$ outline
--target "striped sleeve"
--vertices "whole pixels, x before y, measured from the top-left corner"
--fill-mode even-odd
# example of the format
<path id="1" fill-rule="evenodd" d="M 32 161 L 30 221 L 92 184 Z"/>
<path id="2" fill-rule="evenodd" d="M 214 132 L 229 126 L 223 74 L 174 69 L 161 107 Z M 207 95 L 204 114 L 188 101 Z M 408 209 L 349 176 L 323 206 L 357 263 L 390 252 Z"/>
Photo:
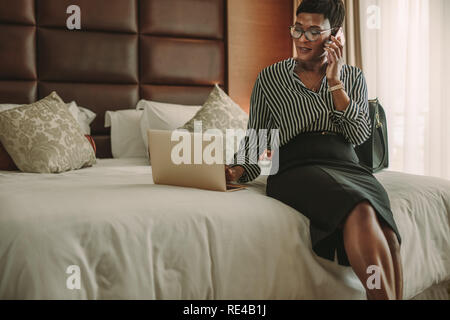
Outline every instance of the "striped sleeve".
<path id="1" fill-rule="evenodd" d="M 345 111 L 334 110 L 331 115 L 330 120 L 339 128 L 342 133 L 348 140 L 350 142 L 356 146 L 365 142 L 371 136 L 371 126 L 369 113 L 368 92 L 367 86 L 363 72 L 358 69 L 359 73 L 349 96 L 350 100 L 350 104 Z"/>
<path id="2" fill-rule="evenodd" d="M 240 183 L 245 183 L 250 182 L 257 178 L 261 173 L 261 169 L 258 164 L 258 159 L 260 155 L 256 150 L 260 150 L 257 136 L 259 136 L 261 129 L 268 129 L 269 115 L 269 110 L 267 106 L 265 97 L 261 87 L 261 76 L 258 74 L 250 99 L 250 110 L 246 136 L 241 140 L 239 151 L 234 156 L 234 164 L 229 167 L 241 166 L 246 170 L 238 181 Z M 249 134 L 249 132 L 254 133 L 254 135 Z"/>

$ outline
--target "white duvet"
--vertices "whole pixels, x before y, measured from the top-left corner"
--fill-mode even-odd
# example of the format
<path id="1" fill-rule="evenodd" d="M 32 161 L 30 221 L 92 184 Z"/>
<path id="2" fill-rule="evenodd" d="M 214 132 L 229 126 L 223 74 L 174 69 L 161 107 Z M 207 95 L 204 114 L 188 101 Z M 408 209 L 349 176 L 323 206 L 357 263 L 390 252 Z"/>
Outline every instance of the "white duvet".
<path id="1" fill-rule="evenodd" d="M 0 171 L 0 299 L 366 299 L 363 287 L 350 267 L 344 267 L 316 256 L 311 250 L 308 220 L 295 210 L 265 195 L 265 179 L 260 177 L 244 191 L 225 193 L 153 184 L 151 170 L 144 159 L 110 160 L 99 160 L 95 167 L 56 175 L 13 173 Z M 403 240 L 401 251 L 404 273 L 404 299 L 412 298 L 431 286 L 450 280 L 450 181 L 389 171 L 384 171 L 375 175 L 388 191 L 394 216 Z M 80 275 L 79 290 L 74 276 Z"/>

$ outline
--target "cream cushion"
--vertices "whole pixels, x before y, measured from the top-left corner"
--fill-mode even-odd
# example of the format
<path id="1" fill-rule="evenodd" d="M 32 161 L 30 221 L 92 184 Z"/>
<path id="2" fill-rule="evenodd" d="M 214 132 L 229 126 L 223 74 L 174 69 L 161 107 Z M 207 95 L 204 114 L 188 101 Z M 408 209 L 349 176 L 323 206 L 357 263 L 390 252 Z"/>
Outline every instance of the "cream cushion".
<path id="1" fill-rule="evenodd" d="M 234 154 L 238 151 L 240 142 L 247 128 L 248 120 L 248 114 L 242 110 L 240 106 L 233 101 L 220 87 L 216 84 L 200 110 L 186 123 L 178 129 L 185 129 L 191 132 L 200 131 L 195 128 L 196 123 L 201 125 L 201 131 L 204 132 L 211 129 L 217 129 L 223 135 L 224 150 L 223 148 L 224 156 L 223 158 L 227 164 L 231 162 Z M 227 143 L 226 139 L 227 135 L 227 129 L 231 131 L 242 133 L 239 135 L 234 136 L 234 141 Z"/>
<path id="2" fill-rule="evenodd" d="M 43 99 L 31 104 L 0 112 L 0 141 L 19 169 L 24 172 L 43 173 L 58 173 L 90 166 L 96 163 L 96 157 L 90 143 L 85 137 L 81 128 L 70 112 L 65 104 L 55 91 Z"/>

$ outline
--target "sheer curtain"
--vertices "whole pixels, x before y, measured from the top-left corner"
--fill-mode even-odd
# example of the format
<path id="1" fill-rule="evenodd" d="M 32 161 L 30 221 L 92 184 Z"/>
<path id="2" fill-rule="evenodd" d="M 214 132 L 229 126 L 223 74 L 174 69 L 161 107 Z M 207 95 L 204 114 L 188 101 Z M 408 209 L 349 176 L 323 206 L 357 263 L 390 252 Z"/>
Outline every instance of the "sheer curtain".
<path id="1" fill-rule="evenodd" d="M 360 0 L 361 29 L 361 41 L 364 73 L 368 84 L 370 98 L 378 97 L 386 111 L 388 124 L 390 156 L 390 170 L 450 179 L 450 130 L 448 126 L 450 119 L 450 93 L 446 87 L 449 83 L 450 65 L 447 58 L 450 47 L 450 0 Z"/>

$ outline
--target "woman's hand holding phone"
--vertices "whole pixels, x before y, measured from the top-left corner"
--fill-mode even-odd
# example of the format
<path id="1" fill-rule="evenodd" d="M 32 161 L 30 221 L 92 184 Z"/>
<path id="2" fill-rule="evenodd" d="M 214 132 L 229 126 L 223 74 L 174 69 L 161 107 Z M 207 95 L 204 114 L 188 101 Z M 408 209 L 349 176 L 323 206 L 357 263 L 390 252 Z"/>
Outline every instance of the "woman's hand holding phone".
<path id="1" fill-rule="evenodd" d="M 345 42 L 345 38 L 341 27 L 335 37 L 331 36 L 329 41 L 324 44 L 324 48 L 327 53 L 328 63 L 326 73 L 327 79 L 330 85 L 335 85 L 340 83 L 340 75 L 342 68 L 344 64 L 344 55 L 343 50 Z"/>

